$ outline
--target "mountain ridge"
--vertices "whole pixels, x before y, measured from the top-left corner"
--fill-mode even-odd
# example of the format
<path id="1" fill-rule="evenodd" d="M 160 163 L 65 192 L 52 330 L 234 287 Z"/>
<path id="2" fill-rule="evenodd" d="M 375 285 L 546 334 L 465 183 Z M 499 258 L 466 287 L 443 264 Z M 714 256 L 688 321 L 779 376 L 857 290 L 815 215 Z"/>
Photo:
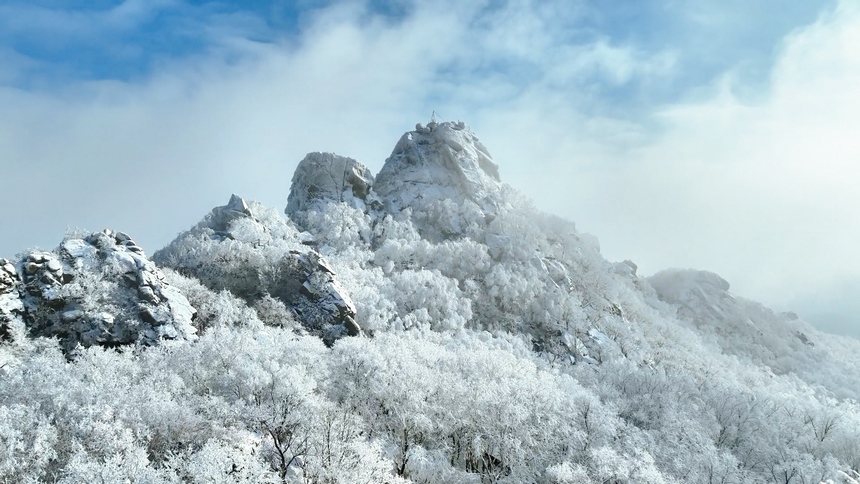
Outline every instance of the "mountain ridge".
<path id="1" fill-rule="evenodd" d="M 119 455 L 111 474 L 157 482 L 213 480 L 236 474 L 240 482 L 636 482 L 811 483 L 840 478 L 860 466 L 859 343 L 819 332 L 794 315 L 775 312 L 731 293 L 729 282 L 708 271 L 670 269 L 642 278 L 633 261 L 609 262 L 602 256 L 597 238 L 578 231 L 572 222 L 539 212 L 501 179 L 488 151 L 462 123 L 431 123 L 404 134 L 377 175 L 352 158 L 312 152 L 298 165 L 284 213 L 235 195 L 150 258 L 126 233 L 111 231 L 69 234 L 54 251 L 25 251 L 17 260 L 0 260 L 0 413 L 11 416 L 0 425 L 0 438 L 16 443 L 9 457 L 0 456 L 0 476 L 14 481 L 65 476 L 72 481 L 90 481 Z M 13 465 L 39 445 L 49 458 Z"/>

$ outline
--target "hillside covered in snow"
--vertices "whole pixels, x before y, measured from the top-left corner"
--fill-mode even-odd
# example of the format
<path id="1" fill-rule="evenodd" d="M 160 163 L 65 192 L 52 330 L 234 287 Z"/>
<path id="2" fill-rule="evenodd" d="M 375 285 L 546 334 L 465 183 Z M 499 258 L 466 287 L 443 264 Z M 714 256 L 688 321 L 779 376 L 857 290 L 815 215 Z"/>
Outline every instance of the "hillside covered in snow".
<path id="1" fill-rule="evenodd" d="M 792 313 L 778 313 L 732 293 L 729 282 L 708 271 L 671 269 L 643 278 L 632 261 L 605 261 L 596 237 L 578 231 L 574 223 L 538 211 L 503 180 L 488 150 L 462 122 L 430 122 L 404 134 L 377 175 L 357 160 L 329 153 L 310 153 L 298 164 L 283 212 L 235 195 L 150 257 L 123 231 L 71 232 L 52 250 L 28 250 L 0 262 L 0 482 L 15 482 L 578 483 L 794 483 L 851 482 L 860 460 L 860 341 L 819 332 Z"/>

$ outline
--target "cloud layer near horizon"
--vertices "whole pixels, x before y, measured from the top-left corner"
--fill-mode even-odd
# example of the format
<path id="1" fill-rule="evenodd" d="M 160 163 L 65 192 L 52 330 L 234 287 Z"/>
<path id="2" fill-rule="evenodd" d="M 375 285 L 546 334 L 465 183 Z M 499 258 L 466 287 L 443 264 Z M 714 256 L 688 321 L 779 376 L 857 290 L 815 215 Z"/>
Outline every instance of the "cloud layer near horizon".
<path id="1" fill-rule="evenodd" d="M 0 255 L 9 255 L 28 246 L 57 244 L 67 226 L 125 229 L 152 252 L 235 193 L 275 206 L 284 206 L 294 165 L 309 151 L 332 151 L 357 158 L 377 171 L 402 132 L 434 111 L 470 123 L 501 165 L 503 179 L 535 200 L 539 207 L 576 221 L 581 229 L 598 235 L 609 260 L 634 259 L 646 274 L 668 267 L 696 267 L 721 273 L 739 294 L 779 307 L 821 316 L 820 324 L 841 319 L 839 330 L 860 334 L 855 299 L 847 289 L 860 281 L 860 261 L 850 247 L 860 236 L 856 195 L 858 147 L 850 134 L 860 128 L 860 13 L 846 2 L 809 20 L 809 12 L 797 12 L 794 24 L 761 26 L 754 39 L 770 34 L 742 58 L 737 46 L 721 45 L 707 51 L 707 36 L 743 38 L 751 21 L 724 4 L 706 1 L 694 10 L 672 10 L 677 37 L 657 39 L 649 26 L 622 34 L 602 27 L 612 16 L 587 3 L 511 1 L 500 7 L 460 2 L 391 3 L 386 11 L 362 2 L 337 3 L 296 14 L 296 29 L 279 34 L 252 12 L 203 10 L 197 23 L 176 14 L 191 8 L 181 2 L 165 2 L 149 7 L 130 1 L 108 21 L 76 16 L 80 25 L 96 22 L 117 37 L 151 20 L 154 10 L 174 12 L 173 22 L 203 41 L 204 47 L 158 57 L 146 68 L 119 76 L 82 74 L 67 65 L 68 83 L 43 74 L 55 61 L 0 46 L 0 92 L 3 183 L 14 202 L 4 212 Z M 658 21 L 660 11 L 638 17 L 645 23 Z"/>

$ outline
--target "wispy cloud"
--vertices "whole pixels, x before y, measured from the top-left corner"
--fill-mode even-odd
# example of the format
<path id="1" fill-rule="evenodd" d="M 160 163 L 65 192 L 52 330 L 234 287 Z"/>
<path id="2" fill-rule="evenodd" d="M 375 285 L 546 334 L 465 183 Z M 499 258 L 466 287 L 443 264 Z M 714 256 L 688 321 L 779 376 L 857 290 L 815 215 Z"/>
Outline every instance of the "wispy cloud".
<path id="1" fill-rule="evenodd" d="M 858 191 L 860 148 L 853 140 L 860 125 L 860 96 L 855 87 L 860 81 L 860 17 L 856 8 L 846 3 L 822 16 L 817 22 L 785 37 L 768 79 L 766 94 L 751 103 L 736 95 L 738 79 L 728 74 L 710 84 L 711 93 L 694 101 L 665 107 L 657 113 L 663 133 L 616 157 L 599 151 L 594 157 L 602 164 L 590 173 L 577 166 L 567 169 L 574 192 L 564 200 L 543 202 L 557 212 L 575 206 L 582 225 L 601 234 L 606 251 L 616 257 L 631 256 L 649 272 L 668 266 L 710 267 L 734 283 L 736 291 L 787 309 L 802 299 L 807 306 L 821 288 L 838 294 L 842 285 L 860 280 L 860 263 L 852 243 L 860 237 L 860 227 L 854 207 L 860 206 Z M 847 308 L 850 298 L 836 304 Z"/>

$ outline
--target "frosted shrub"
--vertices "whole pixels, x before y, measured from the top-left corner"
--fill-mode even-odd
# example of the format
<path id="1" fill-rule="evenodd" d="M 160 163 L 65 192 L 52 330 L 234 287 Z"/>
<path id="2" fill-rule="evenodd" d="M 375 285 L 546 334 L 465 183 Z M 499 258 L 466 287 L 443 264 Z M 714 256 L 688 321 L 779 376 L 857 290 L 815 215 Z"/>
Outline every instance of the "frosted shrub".
<path id="1" fill-rule="evenodd" d="M 408 270 L 391 275 L 391 284 L 388 288 L 388 297 L 396 303 L 399 317 L 399 326 L 405 329 L 426 327 L 436 330 L 446 330 L 462 328 L 472 318 L 471 301 L 465 298 L 454 280 L 444 277 L 437 271 L 421 270 L 417 271 Z"/>
<path id="2" fill-rule="evenodd" d="M 313 235 L 316 240 L 338 250 L 345 249 L 349 247 L 364 246 L 370 243 L 372 233 L 370 216 L 358 209 L 349 206 L 345 203 L 316 204 L 313 209 L 305 212 L 302 227 Z"/>
<path id="3" fill-rule="evenodd" d="M 35 482 L 44 477 L 48 470 L 48 464 L 58 456 L 55 448 L 58 438 L 57 431 L 50 422 L 49 418 L 30 406 L 19 404 L 13 404 L 9 406 L 0 405 L 0 481 L 7 482 Z"/>
<path id="4" fill-rule="evenodd" d="M 166 465 L 178 482 L 184 482 L 198 484 L 220 483 L 253 484 L 274 484 L 283 482 L 275 472 L 255 455 L 257 450 L 255 445 L 243 445 L 214 439 L 210 439 L 199 450 L 172 456 Z"/>
<path id="5" fill-rule="evenodd" d="M 433 200 L 415 207 L 412 215 L 414 222 L 419 228 L 423 237 L 435 242 L 448 239 L 464 237 L 480 238 L 486 225 L 486 215 L 477 204 L 467 199 L 459 204 L 449 199 Z"/>
<path id="6" fill-rule="evenodd" d="M 57 482 L 61 484 L 75 484 L 85 482 L 96 482 L 110 484 L 122 484 L 128 482 L 142 482 L 158 484 L 176 483 L 172 476 L 150 466 L 145 449 L 137 447 L 104 456 L 93 456 L 81 449 L 73 454 Z"/>
<path id="7" fill-rule="evenodd" d="M 345 339 L 335 344 L 333 372 L 340 377 L 332 381 L 329 391 L 334 400 L 355 410 L 390 442 L 389 447 L 399 474 L 421 482 L 430 482 L 443 475 L 455 482 L 472 482 L 468 476 L 480 476 L 491 481 L 523 482 L 532 479 L 537 469 L 542 470 L 566 458 L 581 459 L 590 455 L 574 448 L 585 449 L 584 442 L 605 445 L 619 438 L 620 423 L 614 413 L 572 380 L 543 370 L 528 358 L 518 357 L 501 348 L 512 344 L 464 332 L 457 335 L 408 333 L 382 334 L 373 340 Z M 591 406 L 586 416 L 581 416 L 586 404 Z"/>
<path id="8" fill-rule="evenodd" d="M 421 236 L 411 219 L 412 213 L 412 208 L 406 208 L 400 212 L 393 214 L 383 214 L 375 223 L 373 229 L 373 246 L 378 247 L 387 240 L 397 240 L 407 244 L 413 242 L 420 240 Z"/>
<path id="9" fill-rule="evenodd" d="M 354 260 L 350 262 L 344 262 L 342 257 L 336 255 L 331 258 L 333 264 L 338 268 L 338 280 L 351 296 L 356 306 L 356 321 L 365 332 L 371 335 L 378 331 L 391 329 L 391 324 L 397 317 L 397 306 L 395 301 L 391 299 L 392 283 L 391 279 L 386 277 L 382 269 L 375 267 L 364 268 L 363 265 Z"/>
<path id="10" fill-rule="evenodd" d="M 244 325 L 255 327 L 263 324 L 254 309 L 248 307 L 246 303 L 227 290 L 213 291 L 205 286 L 193 277 L 186 277 L 171 269 L 167 268 L 163 270 L 168 282 L 182 292 L 197 311 L 197 315 L 194 324 L 200 334 L 211 327 L 216 327 L 224 325 Z"/>
<path id="11" fill-rule="evenodd" d="M 289 310 L 283 302 L 266 294 L 254 303 L 254 308 L 260 321 L 264 324 L 271 326 L 287 328 L 287 329 L 294 328 L 297 326 L 293 312 Z"/>
<path id="12" fill-rule="evenodd" d="M 581 464 L 572 464 L 569 462 L 565 462 L 548 467 L 546 471 L 546 477 L 551 484 L 577 484 L 589 481 L 587 470 Z"/>

